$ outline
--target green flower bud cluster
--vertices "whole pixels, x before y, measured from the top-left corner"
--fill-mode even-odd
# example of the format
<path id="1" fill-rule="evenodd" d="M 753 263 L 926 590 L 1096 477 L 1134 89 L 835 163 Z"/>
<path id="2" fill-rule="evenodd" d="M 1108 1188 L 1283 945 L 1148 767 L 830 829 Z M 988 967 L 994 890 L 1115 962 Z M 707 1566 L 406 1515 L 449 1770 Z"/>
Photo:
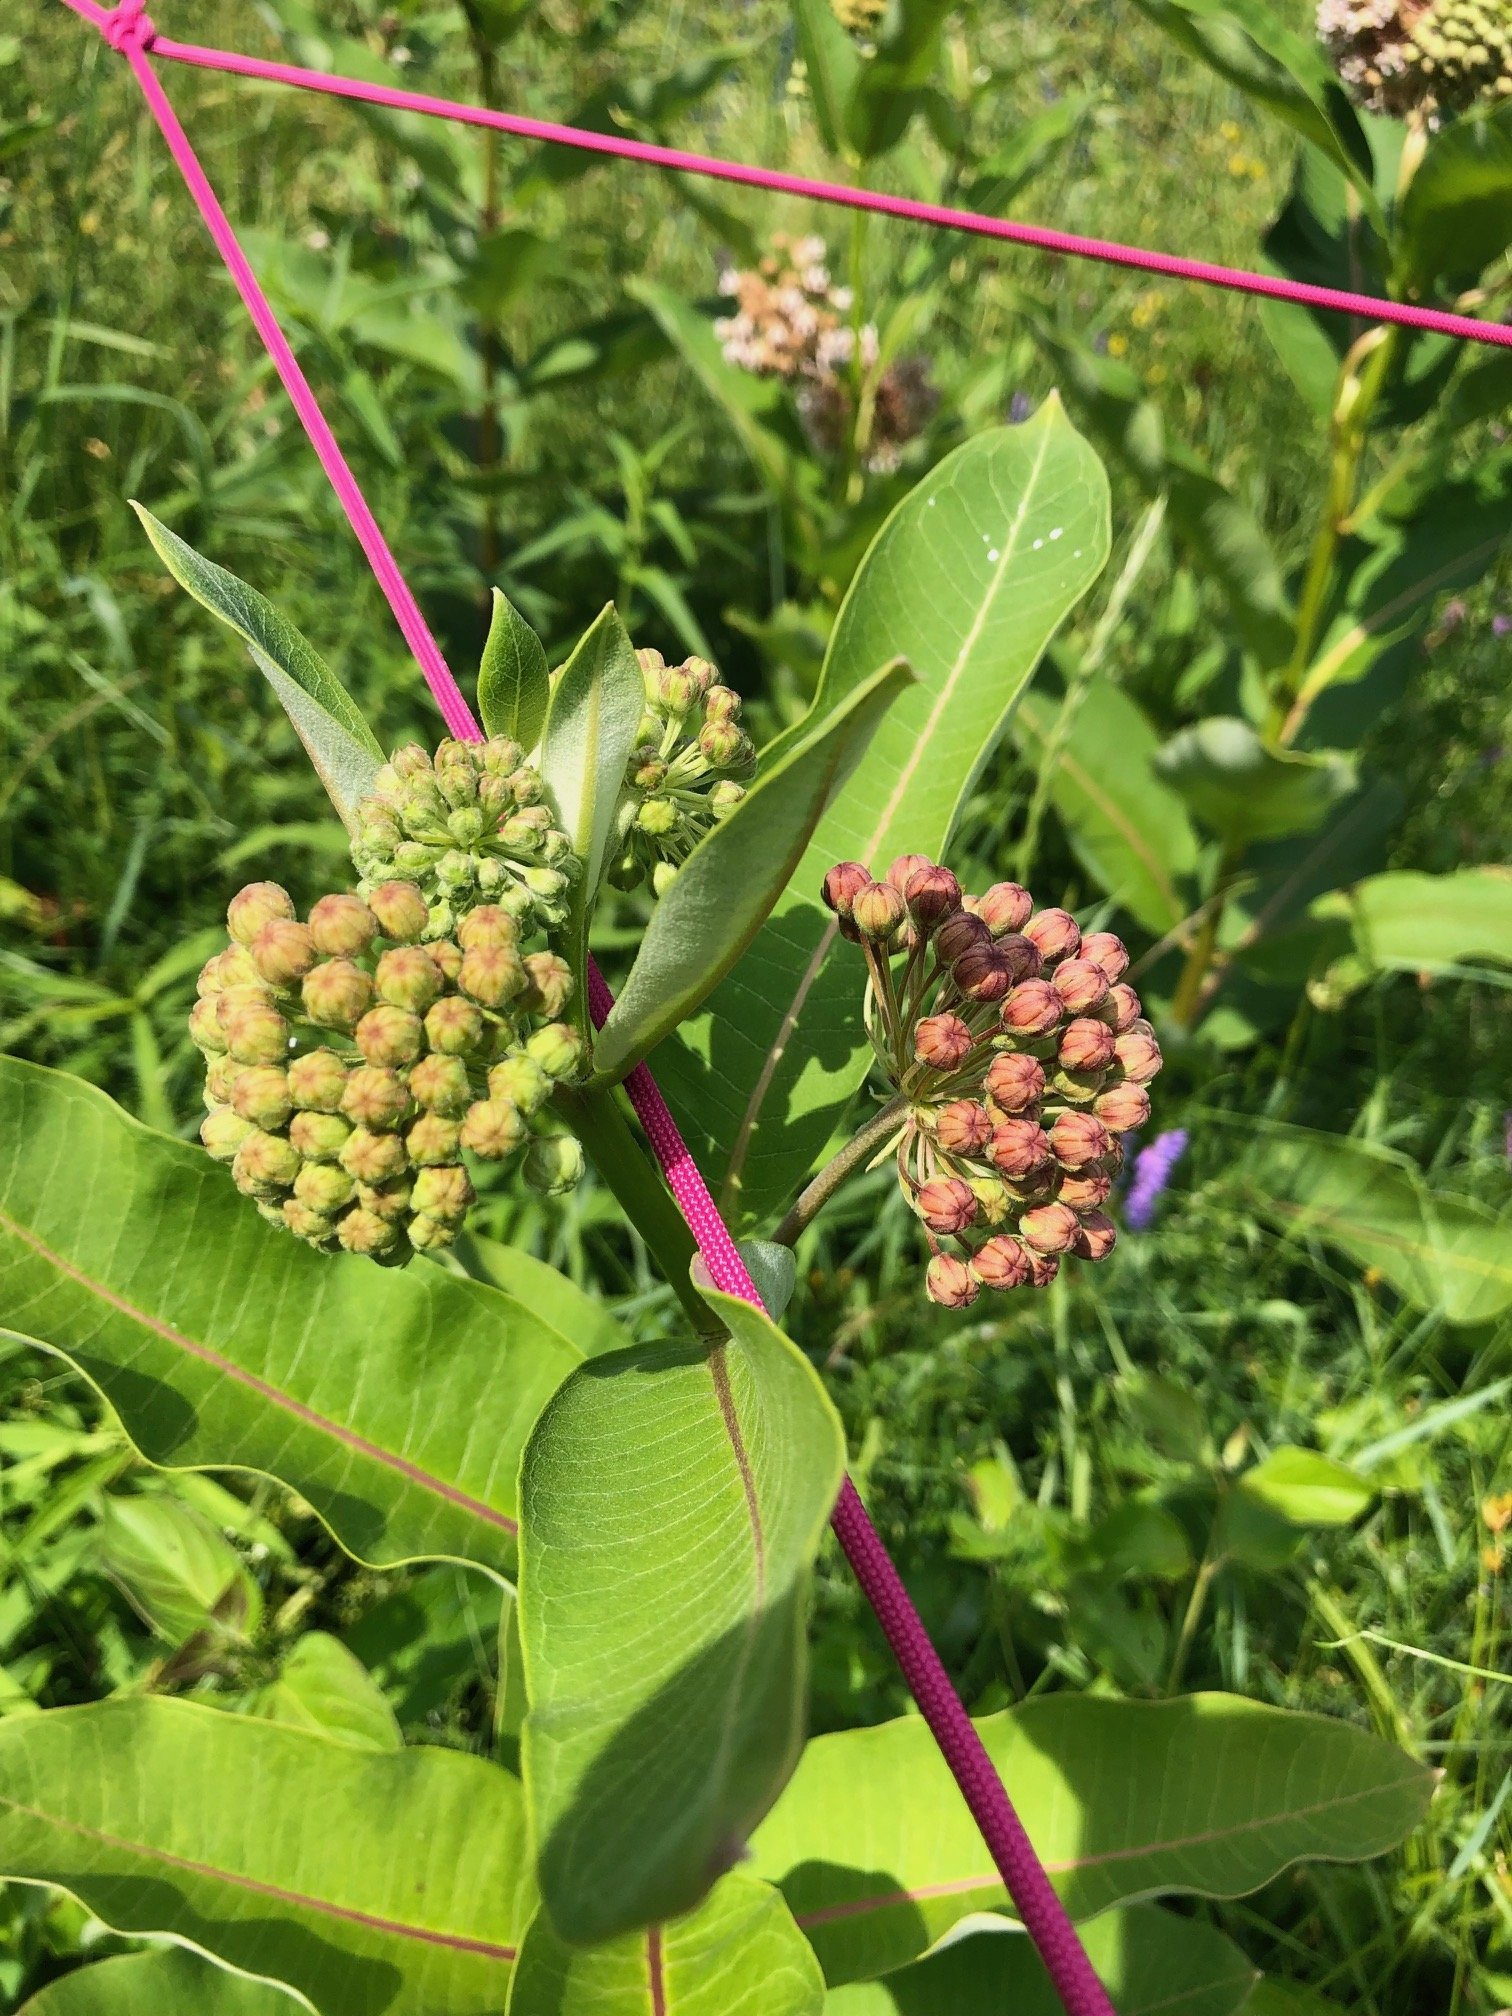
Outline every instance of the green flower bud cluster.
<path id="1" fill-rule="evenodd" d="M 853 36 L 864 41 L 874 36 L 886 12 L 886 0 L 830 0 L 831 10 L 838 21 Z"/>
<path id="2" fill-rule="evenodd" d="M 1057 907 L 1036 911 L 1030 894 L 1016 883 L 996 883 L 979 898 L 964 894 L 952 872 L 922 855 L 903 855 L 877 880 L 858 862 L 839 863 L 824 878 L 822 894 L 845 937 L 861 946 L 869 968 L 865 1021 L 880 1068 L 905 1102 L 892 1147 L 904 1196 L 924 1227 L 931 1251 L 925 1292 L 945 1307 L 969 1307 L 981 1290 L 1048 1285 L 1066 1254 L 1099 1261 L 1113 1249 L 1116 1228 L 1103 1209 L 1124 1156 L 1120 1137 L 1149 1119 L 1148 1083 L 1162 1067 L 1159 1046 L 1133 989 L 1122 981 L 1129 954 L 1112 932 L 1081 933 L 1072 916 Z"/>
<path id="3" fill-rule="evenodd" d="M 475 1196 L 462 1151 L 499 1162 L 522 1150 L 525 1179 L 550 1195 L 572 1188 L 583 1168 L 579 1144 L 551 1129 L 547 1109 L 555 1084 L 576 1076 L 583 1061 L 582 1038 L 561 1016 L 574 990 L 570 970 L 555 952 L 521 950 L 522 927 L 503 905 L 480 906 L 460 916 L 454 937 L 430 938 L 435 913 L 414 881 L 390 880 L 357 894 L 326 894 L 301 922 L 286 890 L 269 881 L 241 889 L 228 908 L 231 944 L 202 969 L 189 1029 L 207 1064 L 202 1142 L 267 1219 L 323 1250 L 345 1249 L 391 1263 L 453 1243 Z"/>
<path id="4" fill-rule="evenodd" d="M 423 936 L 435 940 L 452 934 L 458 919 L 481 904 L 504 908 L 526 936 L 537 927 L 554 928 L 564 920 L 570 886 L 581 865 L 547 805 L 542 780 L 514 739 L 500 735 L 478 744 L 445 740 L 432 756 L 416 744 L 399 749 L 378 774 L 373 793 L 358 806 L 358 830 L 352 849 L 362 895 L 393 879 L 410 883 L 422 893 L 430 912 Z"/>
<path id="5" fill-rule="evenodd" d="M 1512 97 L 1512 0 L 1319 0 L 1316 29 L 1340 77 L 1357 101 L 1372 111 L 1402 116 L 1421 110 L 1431 114 L 1465 111 L 1477 102 Z"/>
<path id="6" fill-rule="evenodd" d="M 719 683 L 716 667 L 696 656 L 672 667 L 653 649 L 638 652 L 647 705 L 626 773 L 626 791 L 620 814 L 619 853 L 609 878 L 620 889 L 634 888 L 649 876 L 657 896 L 666 892 L 682 863 L 708 831 L 740 802 L 756 767 L 755 749 L 740 724 L 741 700 L 736 691 Z"/>

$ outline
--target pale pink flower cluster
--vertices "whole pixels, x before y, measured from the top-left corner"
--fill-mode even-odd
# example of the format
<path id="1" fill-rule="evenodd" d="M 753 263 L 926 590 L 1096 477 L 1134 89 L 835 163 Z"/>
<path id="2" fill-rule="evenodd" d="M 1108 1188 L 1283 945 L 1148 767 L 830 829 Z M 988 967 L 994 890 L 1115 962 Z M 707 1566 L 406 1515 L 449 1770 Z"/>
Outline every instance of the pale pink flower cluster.
<path id="1" fill-rule="evenodd" d="M 846 320 L 854 304 L 851 290 L 833 283 L 822 238 L 812 235 L 793 240 L 778 234 L 770 250 L 753 269 L 727 269 L 722 278 L 722 291 L 736 301 L 736 312 L 715 322 L 715 329 L 727 361 L 753 374 L 779 377 L 792 384 L 823 381 L 849 367 L 856 353 L 856 332 Z M 868 369 L 877 361 L 877 333 L 869 324 L 860 333 L 861 363 Z"/>

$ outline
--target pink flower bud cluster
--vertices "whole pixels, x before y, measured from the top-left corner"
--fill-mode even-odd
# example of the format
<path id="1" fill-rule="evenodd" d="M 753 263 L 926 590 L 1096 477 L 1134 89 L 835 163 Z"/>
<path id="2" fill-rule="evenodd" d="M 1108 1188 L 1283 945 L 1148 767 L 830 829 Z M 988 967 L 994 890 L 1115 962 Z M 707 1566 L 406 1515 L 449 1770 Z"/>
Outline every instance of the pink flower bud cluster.
<path id="1" fill-rule="evenodd" d="M 620 851 L 608 877 L 617 888 L 632 889 L 649 876 L 657 896 L 664 894 L 695 845 L 740 803 L 756 768 L 756 752 L 740 721 L 742 703 L 738 692 L 720 683 L 716 666 L 696 656 L 670 667 L 659 652 L 647 649 L 637 652 L 645 690 L 646 708 L 627 769 L 618 836 Z"/>
<path id="2" fill-rule="evenodd" d="M 1036 910 L 1028 892 L 1013 882 L 996 883 L 980 897 L 964 894 L 953 872 L 923 855 L 904 855 L 878 881 L 859 862 L 840 863 L 825 876 L 822 894 L 845 936 L 862 947 L 870 969 L 866 1020 L 880 1067 L 908 1103 L 896 1149 L 900 1183 L 930 1242 L 927 1294 L 948 1307 L 966 1307 L 982 1289 L 1049 1285 L 1065 1254 L 1098 1261 L 1112 1250 L 1116 1231 L 1103 1209 L 1124 1156 L 1121 1137 L 1149 1118 L 1148 1084 L 1162 1067 L 1159 1046 L 1133 989 L 1122 980 L 1129 956 L 1113 932 L 1082 934 L 1073 917 L 1059 907 Z"/>
<path id="3" fill-rule="evenodd" d="M 523 1149 L 525 1178 L 550 1194 L 571 1188 L 583 1166 L 578 1142 L 548 1129 L 546 1109 L 556 1083 L 576 1076 L 584 1057 L 581 1036 L 561 1018 L 574 989 L 567 963 L 549 950 L 523 950 L 520 926 L 503 906 L 480 906 L 460 917 L 454 937 L 426 938 L 435 915 L 414 883 L 394 880 L 357 894 L 323 895 L 301 922 L 286 890 L 268 881 L 238 891 L 227 910 L 231 943 L 201 971 L 189 1028 L 208 1065 L 201 1141 L 269 1220 L 323 1250 L 342 1248 L 393 1263 L 452 1243 L 475 1196 L 462 1151 L 499 1162 Z"/>

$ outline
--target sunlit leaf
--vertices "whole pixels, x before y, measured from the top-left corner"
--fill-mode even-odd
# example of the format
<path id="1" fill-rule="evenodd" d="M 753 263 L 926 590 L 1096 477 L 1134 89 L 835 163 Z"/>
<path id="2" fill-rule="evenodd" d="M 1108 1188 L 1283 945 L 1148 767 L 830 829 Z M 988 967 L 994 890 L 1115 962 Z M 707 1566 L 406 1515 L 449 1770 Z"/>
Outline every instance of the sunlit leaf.
<path id="1" fill-rule="evenodd" d="M 513 737 L 528 754 L 536 748 L 544 728 L 550 691 L 547 657 L 538 635 L 497 587 L 492 592 L 492 615 L 479 674 L 478 691 L 479 711 L 487 734 Z"/>

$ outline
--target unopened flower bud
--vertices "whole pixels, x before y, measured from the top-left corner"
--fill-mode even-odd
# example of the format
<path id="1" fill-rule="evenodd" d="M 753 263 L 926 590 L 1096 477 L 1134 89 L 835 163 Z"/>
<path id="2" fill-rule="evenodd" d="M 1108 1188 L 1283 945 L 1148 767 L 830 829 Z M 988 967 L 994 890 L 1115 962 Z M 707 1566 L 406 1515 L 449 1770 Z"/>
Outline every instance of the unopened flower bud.
<path id="1" fill-rule="evenodd" d="M 357 1199 L 362 1208 L 387 1221 L 402 1221 L 409 1214 L 412 1192 L 411 1183 L 404 1177 L 382 1184 L 357 1183 Z"/>
<path id="2" fill-rule="evenodd" d="M 281 1063 L 287 1058 L 290 1032 L 289 1024 L 271 1003 L 245 1000 L 232 1007 L 223 995 L 220 1004 L 220 1026 L 231 1056 L 239 1063 L 247 1065 Z"/>
<path id="3" fill-rule="evenodd" d="M 716 684 L 709 687 L 704 696 L 704 713 L 707 722 L 733 722 L 739 718 L 742 708 L 741 696 L 733 689 L 724 685 Z"/>
<path id="4" fill-rule="evenodd" d="M 987 1157 L 1000 1174 L 1012 1180 L 1021 1180 L 1042 1169 L 1050 1159 L 1051 1149 L 1047 1134 L 1037 1122 L 1023 1117 L 1014 1117 L 999 1123 L 992 1131 L 987 1144 Z"/>
<path id="5" fill-rule="evenodd" d="M 412 1195 L 412 1208 L 443 1223 L 460 1224 L 475 1197 L 474 1189 L 465 1169 L 459 1163 L 446 1166 L 423 1168 L 415 1178 Z"/>
<path id="6" fill-rule="evenodd" d="M 281 1208 L 282 1223 L 287 1230 L 306 1243 L 325 1249 L 333 1248 L 336 1237 L 336 1225 L 333 1217 L 303 1202 L 295 1196 L 285 1199 Z"/>
<path id="7" fill-rule="evenodd" d="M 423 1109 L 449 1116 L 459 1116 L 472 1101 L 473 1094 L 466 1065 L 460 1056 L 430 1053 L 420 1059 L 409 1072 L 408 1079 L 411 1096 Z"/>
<path id="8" fill-rule="evenodd" d="M 412 1218 L 406 1228 L 406 1235 L 410 1244 L 417 1252 L 428 1252 L 442 1249 L 454 1244 L 457 1234 L 457 1225 L 423 1213 Z"/>
<path id="9" fill-rule="evenodd" d="M 745 788 L 739 783 L 726 779 L 716 783 L 708 795 L 707 801 L 711 813 L 716 820 L 726 818 L 746 797 Z"/>
<path id="10" fill-rule="evenodd" d="M 252 1122 L 243 1118 L 228 1107 L 219 1107 L 207 1114 L 200 1128 L 200 1140 L 212 1157 L 218 1161 L 231 1162 L 245 1140 L 255 1131 Z"/>
<path id="11" fill-rule="evenodd" d="M 525 1180 L 534 1189 L 545 1196 L 562 1196 L 573 1190 L 581 1179 L 585 1164 L 581 1144 L 571 1135 L 551 1135 L 534 1139 L 527 1150 L 522 1167 Z"/>
<path id="12" fill-rule="evenodd" d="M 985 924 L 970 912 L 962 910 L 943 919 L 935 934 L 934 943 L 937 956 L 943 965 L 950 966 L 972 947 L 986 943 L 990 935 Z"/>
<path id="13" fill-rule="evenodd" d="M 1148 1121 L 1150 1110 L 1149 1095 L 1143 1086 L 1132 1081 L 1125 1081 L 1100 1092 L 1094 1102 L 1094 1112 L 1113 1133 L 1126 1133 L 1142 1126 Z"/>
<path id="14" fill-rule="evenodd" d="M 1089 1169 L 1066 1174 L 1061 1179 L 1057 1194 L 1060 1200 L 1078 1212 L 1093 1209 L 1103 1204 L 1111 1193 L 1113 1179 L 1104 1169 Z"/>
<path id="15" fill-rule="evenodd" d="M 1112 986 L 1095 1012 L 1119 1035 L 1127 1030 L 1140 1018 L 1141 1006 L 1138 996 L 1132 987 L 1121 983 Z"/>
<path id="16" fill-rule="evenodd" d="M 286 1072 L 274 1065 L 256 1065 L 241 1070 L 232 1089 L 231 1104 L 235 1112 L 258 1128 L 274 1133 L 284 1127 L 290 1116 L 291 1100 Z"/>
<path id="17" fill-rule="evenodd" d="M 659 674 L 655 683 L 655 700 L 662 710 L 672 718 L 686 715 L 696 696 L 694 681 L 679 668 L 668 668 Z"/>
<path id="18" fill-rule="evenodd" d="M 655 864 L 652 871 L 652 885 L 653 893 L 657 899 L 664 897 L 677 879 L 678 869 L 672 862 L 660 861 Z"/>
<path id="19" fill-rule="evenodd" d="M 356 1181 L 376 1185 L 385 1184 L 404 1174 L 408 1168 L 408 1157 L 402 1137 L 396 1133 L 377 1132 L 360 1125 L 354 1131 L 338 1156 L 340 1164 Z"/>
<path id="20" fill-rule="evenodd" d="M 977 1200 L 967 1183 L 959 1177 L 932 1178 L 914 1192 L 913 1207 L 930 1231 L 943 1236 L 959 1234 L 973 1223 L 979 1213 Z"/>
<path id="21" fill-rule="evenodd" d="M 481 1005 L 497 1011 L 522 991 L 526 984 L 526 975 L 523 963 L 514 951 L 501 946 L 481 945 L 465 951 L 457 983 L 462 992 Z"/>
<path id="22" fill-rule="evenodd" d="M 1022 932 L 1032 913 L 1033 903 L 1029 892 L 1017 883 L 1006 881 L 992 884 L 980 898 L 974 899 L 970 906 L 986 925 L 995 939 Z"/>
<path id="23" fill-rule="evenodd" d="M 490 1099 L 500 1099 L 516 1107 L 528 1117 L 539 1111 L 551 1096 L 553 1080 L 534 1056 L 524 1053 L 510 1056 L 492 1068 L 487 1075 Z"/>
<path id="24" fill-rule="evenodd" d="M 246 1067 L 238 1064 L 225 1053 L 211 1057 L 208 1062 L 205 1089 L 206 1104 L 210 1107 L 229 1105 L 236 1080 L 245 1069 L 258 1067 Z"/>
<path id="25" fill-rule="evenodd" d="M 193 1042 L 203 1053 L 222 1054 L 226 1049 L 226 1038 L 220 1023 L 219 998 L 213 994 L 197 998 L 189 1015 L 189 1031 Z"/>
<path id="26" fill-rule="evenodd" d="M 888 883 L 871 881 L 854 896 L 852 903 L 851 918 L 859 932 L 868 940 L 881 941 L 890 938 L 904 920 L 905 906 L 900 893 Z"/>
<path id="27" fill-rule="evenodd" d="M 397 1127 L 411 1109 L 411 1098 L 404 1077 L 395 1069 L 364 1065 L 351 1072 L 343 1095 L 341 1110 L 356 1125 L 376 1131 L 384 1131 Z"/>
<path id="28" fill-rule="evenodd" d="M 371 1003 L 373 990 L 371 975 L 347 957 L 333 957 L 312 969 L 302 983 L 302 999 L 307 1018 L 318 1026 L 351 1032 Z"/>
<path id="29" fill-rule="evenodd" d="M 1009 1291 L 1026 1285 L 1031 1279 L 1030 1258 L 1017 1238 L 1005 1234 L 999 1234 L 986 1241 L 976 1254 L 971 1264 L 973 1273 L 982 1286 L 995 1291 Z"/>
<path id="30" fill-rule="evenodd" d="M 940 1147 L 950 1154 L 967 1158 L 975 1157 L 985 1146 L 992 1131 L 993 1122 L 985 1107 L 972 1100 L 963 1099 L 948 1104 L 940 1110 L 935 1119 L 935 1134 Z"/>
<path id="31" fill-rule="evenodd" d="M 1062 1002 L 1054 987 L 1047 980 L 1033 979 L 1018 983 L 1003 1000 L 1000 1016 L 1003 1028 L 1017 1035 L 1031 1037 L 1046 1034 L 1057 1026 L 1062 1014 Z"/>
<path id="32" fill-rule="evenodd" d="M 322 896 L 309 913 L 309 929 L 318 953 L 328 958 L 357 959 L 367 951 L 378 931 L 378 919 L 367 903 L 354 894 L 337 893 Z"/>
<path id="33" fill-rule="evenodd" d="M 536 952 L 527 955 L 523 961 L 526 979 L 522 1004 L 532 1013 L 556 1020 L 572 998 L 574 990 L 573 976 L 567 961 L 558 954 L 550 952 Z"/>
<path id="34" fill-rule="evenodd" d="M 942 920 L 957 911 L 961 898 L 960 885 L 952 872 L 945 867 L 931 864 L 910 876 L 903 892 L 911 916 L 924 931 L 930 931 Z"/>
<path id="35" fill-rule="evenodd" d="M 1022 1113 L 1037 1103 L 1044 1093 L 1045 1079 L 1043 1067 L 1037 1059 L 1021 1053 L 1007 1051 L 995 1056 L 985 1076 L 985 1092 L 1004 1116 Z"/>
<path id="36" fill-rule="evenodd" d="M 482 948 L 514 950 L 519 940 L 519 927 L 508 911 L 497 905 L 483 905 L 469 912 L 460 919 L 456 931 L 456 941 L 464 951 Z"/>
<path id="37" fill-rule="evenodd" d="M 253 1128 L 236 1150 L 233 1165 L 233 1177 L 244 1194 L 266 1198 L 291 1186 L 301 1169 L 300 1157 L 289 1141 L 277 1135 Z"/>
<path id="38" fill-rule="evenodd" d="M 413 1017 L 422 1016 L 442 992 L 443 980 L 435 964 L 420 946 L 401 946 L 385 952 L 378 961 L 375 977 L 376 991 L 380 1002 L 396 1011 L 406 1011 Z M 362 1042 L 359 1025 L 358 1042 Z"/>
<path id="39" fill-rule="evenodd" d="M 1057 1056 L 1062 1066 L 1071 1072 L 1094 1072 L 1106 1069 L 1113 1060 L 1115 1038 L 1105 1024 L 1091 1017 L 1079 1017 L 1066 1024 L 1060 1033 Z"/>
<path id="40" fill-rule="evenodd" d="M 1116 1228 L 1110 1219 L 1100 1210 L 1091 1210 L 1082 1214 L 1079 1230 L 1071 1250 L 1081 1257 L 1095 1262 L 1106 1258 L 1116 1243 Z"/>
<path id="41" fill-rule="evenodd" d="M 501 1161 L 521 1146 L 526 1136 L 526 1124 L 519 1110 L 507 1101 L 491 1099 L 474 1104 L 469 1108 L 461 1128 L 461 1145 L 484 1159 Z"/>
<path id="42" fill-rule="evenodd" d="M 367 1012 L 357 1024 L 354 1040 L 369 1065 L 397 1068 L 413 1062 L 420 1054 L 425 1040 L 420 1018 L 403 1008 L 381 1003 Z"/>
<path id="43" fill-rule="evenodd" d="M 299 1111 L 295 1114 L 289 1125 L 288 1134 L 292 1144 L 307 1162 L 332 1162 L 338 1159 L 352 1132 L 351 1125 L 337 1114 L 329 1112 Z"/>
<path id="44" fill-rule="evenodd" d="M 354 1179 L 334 1162 L 305 1164 L 294 1181 L 294 1196 L 312 1210 L 328 1215 L 333 1215 L 351 1201 L 355 1191 Z"/>
<path id="45" fill-rule="evenodd" d="M 454 986 L 460 972 L 463 955 L 461 947 L 449 938 L 441 937 L 427 944 L 422 948 L 426 956 L 432 960 L 445 983 Z"/>
<path id="46" fill-rule="evenodd" d="M 989 1225 L 1001 1224 L 1010 1214 L 1015 1202 L 1007 1184 L 999 1179 L 974 1176 L 968 1179 L 973 1193 L 977 1200 L 980 1219 Z"/>
<path id="47" fill-rule="evenodd" d="M 1111 1138 L 1105 1126 L 1092 1114 L 1078 1111 L 1060 1114 L 1049 1131 L 1049 1144 L 1056 1159 L 1065 1169 L 1080 1170 L 1100 1160 L 1107 1152 L 1111 1144 Z"/>
<path id="48" fill-rule="evenodd" d="M 741 729 L 732 721 L 710 721 L 705 724 L 697 736 L 698 749 L 708 763 L 718 769 L 737 768 L 748 762 L 752 753 L 751 744 Z"/>
<path id="49" fill-rule="evenodd" d="M 1055 1256 L 1038 1252 L 1031 1248 L 1026 1248 L 1030 1266 L 1030 1285 L 1036 1289 L 1047 1289 L 1055 1280 L 1059 1271 L 1059 1259 Z"/>
<path id="50" fill-rule="evenodd" d="M 855 897 L 870 884 L 872 879 L 866 868 L 858 862 L 846 861 L 837 864 L 826 872 L 822 886 L 822 899 L 827 907 L 843 919 L 850 920 Z"/>
<path id="51" fill-rule="evenodd" d="M 272 918 L 260 928 L 248 949 L 258 977 L 270 986 L 277 988 L 288 987 L 303 977 L 314 964 L 317 956 L 315 943 L 309 928 L 292 919 Z"/>
<path id="52" fill-rule="evenodd" d="M 1023 926 L 1023 932 L 1036 946 L 1047 963 L 1075 955 L 1080 942 L 1080 932 L 1075 920 L 1063 909 L 1051 908 L 1034 915 Z"/>
<path id="53" fill-rule="evenodd" d="M 524 752 L 520 744 L 511 737 L 499 735 L 490 737 L 480 746 L 477 753 L 480 767 L 485 775 L 507 778 L 519 768 L 523 760 Z"/>
<path id="54" fill-rule="evenodd" d="M 1103 931 L 1091 934 L 1081 940 L 1078 957 L 1090 960 L 1102 970 L 1110 985 L 1119 980 L 1129 964 L 1129 954 L 1122 940 L 1115 933 Z"/>
<path id="55" fill-rule="evenodd" d="M 410 1161 L 418 1169 L 456 1162 L 460 1146 L 460 1127 L 457 1121 L 427 1111 L 408 1130 L 405 1136 L 406 1146 Z"/>
<path id="56" fill-rule="evenodd" d="M 970 1054 L 974 1041 L 971 1030 L 962 1018 L 949 1012 L 922 1018 L 915 1031 L 914 1052 L 916 1060 L 937 1071 L 948 1072 L 958 1069 Z"/>
<path id="57" fill-rule="evenodd" d="M 526 1053 L 554 1080 L 560 1082 L 569 1080 L 578 1074 L 584 1061 L 585 1049 L 583 1038 L 576 1029 L 565 1023 L 549 1023 L 531 1034 L 526 1044 Z"/>
<path id="58" fill-rule="evenodd" d="M 321 1047 L 294 1059 L 289 1065 L 287 1075 L 291 1099 L 295 1107 L 330 1113 L 338 1111 L 347 1078 L 347 1066 L 333 1050 Z"/>
<path id="59" fill-rule="evenodd" d="M 884 879 L 906 899 L 908 894 L 908 884 L 914 876 L 932 871 L 937 866 L 930 857 L 921 853 L 905 853 L 895 858 L 887 868 Z"/>
<path id="60" fill-rule="evenodd" d="M 1157 1041 L 1147 1025 L 1132 1027 L 1114 1039 L 1114 1054 L 1127 1079 L 1139 1085 L 1145 1085 L 1158 1074 L 1162 1066 L 1162 1055 Z"/>
<path id="61" fill-rule="evenodd" d="M 932 1258 L 926 1271 L 926 1293 L 930 1301 L 948 1309 L 962 1309 L 970 1306 L 978 1297 L 979 1285 L 966 1263 L 957 1257 L 946 1253 L 939 1253 Z"/>
<path id="62" fill-rule="evenodd" d="M 1057 966 L 1050 977 L 1051 982 L 1065 1007 L 1073 1014 L 1084 1014 L 1096 1008 L 1106 997 L 1109 985 L 1106 976 L 1094 962 L 1079 957 L 1068 960 Z"/>
<path id="63" fill-rule="evenodd" d="M 345 1213 L 337 1222 L 336 1232 L 341 1246 L 348 1252 L 369 1257 L 377 1257 L 389 1253 L 397 1246 L 400 1234 L 396 1225 L 359 1206 Z"/>
<path id="64" fill-rule="evenodd" d="M 367 897 L 367 906 L 383 935 L 401 945 L 417 944 L 427 925 L 427 906 L 419 890 L 412 884 L 401 881 L 387 881 L 372 890 Z"/>
<path id="65" fill-rule="evenodd" d="M 461 1056 L 476 1051 L 482 1042 L 485 1026 L 481 1012 L 472 1002 L 456 996 L 442 998 L 431 1007 L 423 1022 L 431 1050 L 447 1055 Z"/>
<path id="66" fill-rule="evenodd" d="M 295 907 L 287 891 L 271 880 L 247 885 L 232 898 L 227 913 L 227 923 L 231 937 L 243 946 L 250 946 L 265 923 L 278 919 L 294 919 Z"/>
<path id="67" fill-rule="evenodd" d="M 1020 1236 L 1032 1250 L 1045 1255 L 1053 1255 L 1069 1251 L 1080 1228 L 1076 1214 L 1066 1204 L 1056 1201 L 1037 1206 L 1026 1212 L 1020 1222 Z"/>
<path id="68" fill-rule="evenodd" d="M 1053 1071 L 1049 1088 L 1054 1095 L 1074 1105 L 1085 1106 L 1090 1104 L 1106 1083 L 1107 1073 L 1102 1070 L 1081 1071 L 1057 1064 Z"/>
<path id="69" fill-rule="evenodd" d="M 967 949 L 951 966 L 951 976 L 955 984 L 967 998 L 978 1002 L 991 1003 L 1003 1000 L 1013 987 L 1013 977 L 1009 962 L 998 945 L 989 939 Z"/>
<path id="70" fill-rule="evenodd" d="M 452 812 L 446 821 L 448 834 L 460 847 L 470 848 L 482 839 L 485 831 L 485 815 L 477 805 L 469 805 Z"/>

